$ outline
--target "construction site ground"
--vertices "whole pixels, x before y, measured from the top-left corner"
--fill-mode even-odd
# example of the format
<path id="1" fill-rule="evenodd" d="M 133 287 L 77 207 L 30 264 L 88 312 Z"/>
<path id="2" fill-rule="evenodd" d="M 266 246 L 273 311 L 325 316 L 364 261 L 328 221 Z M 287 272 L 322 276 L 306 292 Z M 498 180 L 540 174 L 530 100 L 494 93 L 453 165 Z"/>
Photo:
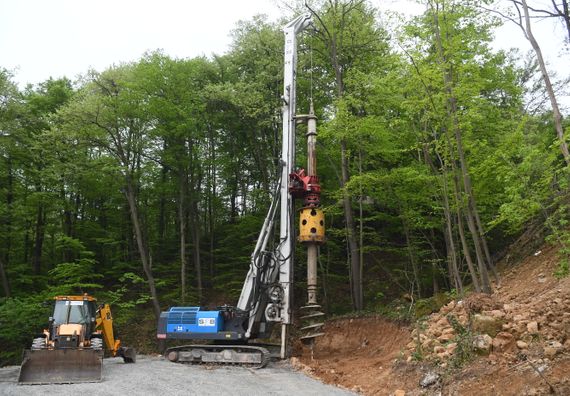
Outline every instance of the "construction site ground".
<path id="1" fill-rule="evenodd" d="M 367 395 L 462 395 L 570 395 L 570 277 L 558 279 L 554 276 L 560 259 L 555 248 L 545 247 L 517 264 L 505 262 L 501 264 L 501 282 L 492 296 L 476 294 L 450 302 L 418 325 L 400 325 L 379 317 L 345 318 L 327 321 L 324 336 L 317 341 L 311 358 L 310 349 L 304 348 L 292 362 L 293 366 L 322 381 Z M 460 355 L 460 347 L 466 338 L 471 344 L 476 336 L 482 343 L 476 353 L 469 356 Z M 475 331 L 472 325 L 475 319 L 492 318 L 491 323 L 499 327 L 494 330 Z M 454 328 L 450 320 L 455 322 L 459 327 Z M 484 332 L 492 333 L 487 338 Z"/>
<path id="2" fill-rule="evenodd" d="M 140 356 L 136 365 L 124 365 L 121 359 L 104 359 L 104 381 L 98 384 L 23 386 L 16 385 L 18 367 L 0 368 L 0 395 L 87 394 L 113 395 L 122 394 L 159 394 L 250 395 L 254 394 L 283 395 L 346 395 L 351 394 L 404 396 L 427 395 L 493 396 L 498 395 L 570 395 L 570 277 L 558 279 L 554 276 L 560 261 L 559 253 L 553 247 L 544 247 L 517 264 L 505 260 L 500 266 L 501 282 L 494 285 L 494 295 L 472 294 L 451 301 L 421 321 L 411 325 L 400 324 L 378 316 L 352 317 L 328 320 L 325 325 L 325 335 L 318 340 L 312 352 L 307 348 L 298 348 L 290 362 L 271 362 L 267 368 L 256 370 L 238 367 L 194 366 L 171 363 L 158 356 Z M 477 340 L 477 353 L 461 354 L 466 341 L 471 345 Z"/>
<path id="3" fill-rule="evenodd" d="M 104 359 L 103 372 L 103 381 L 99 383 L 90 383 L 51 385 L 17 385 L 19 367 L 13 366 L 0 369 L 0 395 L 37 395 L 56 394 L 61 396 L 94 395 L 159 395 L 163 394 L 174 395 L 241 395 L 245 396 L 258 395 L 349 395 L 354 393 L 315 380 L 295 370 L 287 362 L 271 362 L 267 368 L 257 370 L 240 367 L 228 367 L 200 365 L 196 366 L 172 363 L 159 356 L 139 356 L 136 364 L 124 364 L 120 358 Z"/>

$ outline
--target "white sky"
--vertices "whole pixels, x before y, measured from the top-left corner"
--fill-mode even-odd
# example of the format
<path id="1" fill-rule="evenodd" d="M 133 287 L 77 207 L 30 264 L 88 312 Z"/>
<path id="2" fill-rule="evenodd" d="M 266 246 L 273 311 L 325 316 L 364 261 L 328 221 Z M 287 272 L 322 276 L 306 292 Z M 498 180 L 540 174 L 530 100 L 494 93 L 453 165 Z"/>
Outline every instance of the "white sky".
<path id="1" fill-rule="evenodd" d="M 249 19 L 258 13 L 265 13 L 276 19 L 280 12 L 271 0 L 95 0 L 0 0 L 0 66 L 15 71 L 15 79 L 22 87 L 26 83 L 37 83 L 45 80 L 51 76 L 55 78 L 66 76 L 72 78 L 79 74 L 83 74 L 91 68 L 101 71 L 112 64 L 139 59 L 145 51 L 160 48 L 173 57 L 190 57 L 224 53 L 231 41 L 229 34 L 238 20 Z"/>
<path id="2" fill-rule="evenodd" d="M 181 58 L 225 53 L 231 41 L 230 32 L 239 20 L 249 20 L 256 14 L 265 13 L 274 21 L 284 13 L 278 6 L 280 0 L 127 0 L 0 0 L 0 66 L 15 72 L 15 81 L 22 87 L 27 83 L 39 83 L 51 77 L 57 78 L 66 76 L 72 79 L 92 68 L 101 71 L 114 63 L 126 62 L 139 59 L 146 50 L 162 49 L 170 56 Z M 564 33 L 560 27 L 555 28 L 550 21 L 536 22 L 535 32 L 540 43 L 544 48 L 551 67 L 561 74 L 567 73 L 569 54 L 560 51 Z M 519 29 L 512 25 L 500 30 L 496 44 L 497 48 L 518 47 L 525 52 L 531 48 Z M 392 0 L 372 0 L 373 4 L 384 9 L 389 8 L 404 12 L 422 12 L 422 7 L 412 1 Z"/>

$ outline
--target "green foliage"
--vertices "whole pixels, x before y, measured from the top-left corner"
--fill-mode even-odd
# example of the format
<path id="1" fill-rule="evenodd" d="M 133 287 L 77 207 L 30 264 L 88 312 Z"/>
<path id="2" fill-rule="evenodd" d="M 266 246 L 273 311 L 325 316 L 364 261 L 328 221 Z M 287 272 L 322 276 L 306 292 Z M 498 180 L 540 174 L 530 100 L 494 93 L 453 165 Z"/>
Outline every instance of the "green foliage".
<path id="1" fill-rule="evenodd" d="M 459 369 L 470 362 L 476 356 L 473 344 L 473 338 L 474 336 L 469 327 L 465 327 L 460 324 L 456 317 L 449 313 L 446 317 L 456 333 L 455 339 L 453 340 L 457 345 L 452 358 L 450 361 L 450 367 Z"/>
<path id="2" fill-rule="evenodd" d="M 257 16 L 236 26 L 230 51 L 222 56 L 175 59 L 158 50 L 146 53 L 137 61 L 87 73 L 80 82 L 51 79 L 20 91 L 7 70 L 0 70 L 0 291 L 9 298 L 1 300 L 2 362 L 15 359 L 17 350 L 30 341 L 30 329 L 47 318 L 34 312 L 44 295 L 90 292 L 113 305 L 115 317 L 120 327 L 145 318 L 152 301 L 137 238 L 141 238 L 154 273 L 158 295 L 164 306 L 180 304 L 182 274 L 187 279 L 186 304 L 218 305 L 237 301 L 251 256 L 280 169 L 283 44 L 281 25 Z M 328 243 L 320 248 L 319 299 L 333 315 L 351 312 L 350 258 L 343 201 L 346 195 L 351 199 L 362 263 L 365 310 L 410 322 L 435 310 L 456 294 L 449 272 L 450 245 L 446 238 L 446 209 L 450 217 L 454 247 L 459 247 L 458 222 L 470 202 L 459 176 L 455 128 L 459 128 L 473 191 L 492 254 L 501 251 L 531 223 L 545 224 L 561 254 L 557 277 L 569 275 L 568 170 L 560 156 L 547 109 L 526 110 L 526 85 L 534 71 L 532 63 L 518 68 L 515 56 L 490 48 L 492 33 L 497 21 L 470 1 L 436 0 L 426 3 L 425 13 L 408 21 L 386 21 L 368 1 L 312 1 L 316 28 L 299 37 L 297 111 L 305 113 L 311 93 L 319 119 L 317 157 Z M 295 286 L 298 305 L 305 291 L 304 248 L 296 249 Z M 298 126 L 297 167 L 305 163 L 304 126 Z M 459 277 L 465 279 L 465 251 L 459 251 Z M 133 224 L 132 208 L 138 209 L 139 230 Z M 186 272 L 181 274 L 181 254 L 186 258 Z M 459 360 L 467 360 L 469 352 L 466 345 Z M 457 104 L 454 113 L 450 109 L 451 97 Z M 341 143 L 347 161 L 341 162 Z M 16 324 L 25 330 L 16 335 Z"/>
<path id="3" fill-rule="evenodd" d="M 44 304 L 45 295 L 36 295 L 19 298 L 6 298 L 0 299 L 0 344 L 3 346 L 0 349 L 0 367 L 11 364 L 19 364 L 22 354 L 22 350 L 31 344 L 34 335 L 41 334 L 44 327 L 47 327 L 48 319 L 51 313 L 51 308 L 50 304 Z"/>
<path id="4" fill-rule="evenodd" d="M 143 278 L 136 274 L 131 272 L 127 272 L 118 279 L 118 287 L 114 290 L 109 290 L 104 293 L 105 301 L 112 307 L 113 311 L 114 322 L 120 327 L 132 322 L 137 315 L 138 310 L 149 302 L 151 297 L 146 291 L 146 282 Z"/>
<path id="5" fill-rule="evenodd" d="M 57 243 L 57 249 L 78 257 L 72 262 L 65 262 L 56 264 L 54 268 L 48 272 L 50 279 L 50 283 L 49 292 L 54 295 L 77 294 L 81 294 L 86 293 L 93 294 L 94 290 L 104 287 L 96 281 L 104 277 L 96 270 L 97 262 L 94 258 L 94 253 L 86 249 L 84 245 L 81 241 L 70 237 L 62 236 Z"/>
<path id="6" fill-rule="evenodd" d="M 555 211 L 547 218 L 546 223 L 550 230 L 550 234 L 546 237 L 546 241 L 558 248 L 557 254 L 559 259 L 558 265 L 554 273 L 555 277 L 560 279 L 566 277 L 570 274 L 570 231 L 569 227 L 570 211 L 570 206 L 564 203 L 560 203 Z"/>

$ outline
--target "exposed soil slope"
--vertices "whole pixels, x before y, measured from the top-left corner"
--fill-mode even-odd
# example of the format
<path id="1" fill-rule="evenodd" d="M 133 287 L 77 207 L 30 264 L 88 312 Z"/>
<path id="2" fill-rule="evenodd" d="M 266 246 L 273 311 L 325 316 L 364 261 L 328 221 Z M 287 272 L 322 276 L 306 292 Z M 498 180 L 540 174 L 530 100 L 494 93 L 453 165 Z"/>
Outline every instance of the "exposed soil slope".
<path id="1" fill-rule="evenodd" d="M 309 348 L 304 348 L 298 359 L 293 359 L 293 364 L 325 382 L 334 384 L 366 394 L 381 394 L 386 389 L 399 389 L 400 383 L 410 381 L 410 386 L 418 382 L 420 374 L 415 372 L 415 368 L 410 372 L 393 370 L 393 365 L 401 356 L 402 347 L 409 341 L 410 335 L 409 329 L 376 317 L 341 319 L 328 321 L 324 328 L 325 336 L 318 339 L 313 351 L 313 360 Z"/>
<path id="2" fill-rule="evenodd" d="M 326 382 L 333 383 L 370 395 L 536 395 L 549 394 L 570 395 L 570 278 L 556 279 L 553 275 L 559 259 L 555 248 L 547 247 L 524 259 L 519 265 L 502 270 L 501 285 L 495 285 L 496 292 L 491 296 L 474 294 L 461 301 L 453 301 L 412 329 L 399 326 L 380 318 L 361 318 L 334 320 L 327 323 L 324 336 L 316 342 L 313 360 L 308 349 L 304 349 L 297 362 L 306 371 Z M 462 352 L 466 345 L 476 345 L 478 356 L 465 356 Z M 437 379 L 423 388 L 419 382 L 428 374 Z"/>

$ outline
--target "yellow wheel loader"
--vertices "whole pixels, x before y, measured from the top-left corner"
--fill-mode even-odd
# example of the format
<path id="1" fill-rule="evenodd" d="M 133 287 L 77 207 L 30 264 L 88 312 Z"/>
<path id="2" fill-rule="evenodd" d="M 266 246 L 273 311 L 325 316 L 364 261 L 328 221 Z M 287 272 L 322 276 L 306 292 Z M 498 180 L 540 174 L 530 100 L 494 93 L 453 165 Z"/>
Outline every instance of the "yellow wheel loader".
<path id="1" fill-rule="evenodd" d="M 18 384 L 53 384 L 64 383 L 97 382 L 101 381 L 102 374 L 103 343 L 113 356 L 122 356 L 125 363 L 135 363 L 136 354 L 134 349 L 121 346 L 121 341 L 114 338 L 113 327 L 113 320 L 109 305 L 105 304 L 98 307 L 95 298 L 86 294 L 81 296 L 56 296 L 53 316 L 49 318 L 49 328 L 44 330 L 42 334 L 34 338 L 30 349 L 24 351 L 23 360 L 20 370 Z"/>

